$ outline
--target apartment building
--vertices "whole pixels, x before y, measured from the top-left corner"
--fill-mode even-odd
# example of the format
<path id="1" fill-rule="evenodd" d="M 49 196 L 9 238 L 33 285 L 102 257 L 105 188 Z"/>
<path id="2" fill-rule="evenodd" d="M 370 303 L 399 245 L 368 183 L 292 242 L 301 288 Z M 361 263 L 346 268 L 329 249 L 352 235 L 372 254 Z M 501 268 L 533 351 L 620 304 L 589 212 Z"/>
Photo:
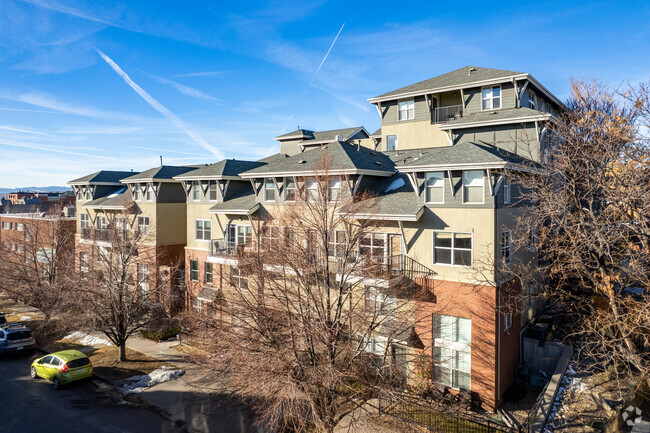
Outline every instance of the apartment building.
<path id="1" fill-rule="evenodd" d="M 316 176 L 323 172 L 322 161 L 327 161 L 328 194 L 335 198 L 344 192 L 366 200 L 361 219 L 377 221 L 378 227 L 364 244 L 363 253 L 408 277 L 432 295 L 408 303 L 414 312 L 413 339 L 419 343 L 408 347 L 409 356 L 428 355 L 433 361 L 433 380 L 452 390 L 468 390 L 485 409 L 495 410 L 511 383 L 519 355 L 520 331 L 534 319 L 538 307 L 531 299 L 536 283 L 505 273 L 500 265 L 515 260 L 537 263 L 533 250 L 513 248 L 511 231 L 517 217 L 526 213 L 530 204 L 507 175 L 514 171 L 534 172 L 551 142 L 547 127 L 566 107 L 530 74 L 469 66 L 371 98 L 381 119 L 381 127 L 370 135 L 362 126 L 328 131 L 296 130 L 274 138 L 280 143 L 280 153 L 258 161 L 226 160 L 165 175 L 166 181 L 157 185 L 151 173 L 134 175 L 101 172 L 70 182 L 77 194 L 79 241 L 84 240 L 84 229 L 106 227 L 111 209 L 132 212 L 134 224 L 148 212 L 147 203 L 158 206 L 158 195 L 165 185 L 173 195 L 174 219 L 162 219 L 159 209 L 156 236 L 176 243 L 185 263 L 186 307 L 204 314 L 212 314 L 212 302 L 230 286 L 247 287 L 250 281 L 241 252 L 251 251 L 262 234 L 262 225 L 283 207 L 295 203 L 300 191 L 311 191 Z M 388 283 L 374 277 L 375 288 L 379 293 Z"/>
<path id="2" fill-rule="evenodd" d="M 98 248 L 111 248 L 111 239 L 116 228 L 122 230 L 125 235 L 137 240 L 140 245 L 136 262 L 133 267 L 133 279 L 142 291 L 148 291 L 150 287 L 157 287 L 163 281 L 171 281 L 166 288 L 173 297 L 167 306 L 172 310 L 177 309 L 182 302 L 183 276 L 183 251 L 186 244 L 185 222 L 186 218 L 185 194 L 181 184 L 172 177 L 192 170 L 196 167 L 170 166 L 160 166 L 139 173 L 115 171 L 101 171 L 69 182 L 77 197 L 77 225 L 76 230 L 77 266 L 80 271 L 87 270 L 89 261 L 94 260 Z M 170 279 L 170 272 L 177 272 L 181 275 Z"/>

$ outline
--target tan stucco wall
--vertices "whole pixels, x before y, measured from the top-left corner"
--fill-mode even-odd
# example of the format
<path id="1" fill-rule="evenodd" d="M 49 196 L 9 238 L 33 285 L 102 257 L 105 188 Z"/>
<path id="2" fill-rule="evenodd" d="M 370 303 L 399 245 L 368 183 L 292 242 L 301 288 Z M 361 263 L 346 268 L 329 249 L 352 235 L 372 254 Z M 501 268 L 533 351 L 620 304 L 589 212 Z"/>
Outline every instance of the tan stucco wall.
<path id="1" fill-rule="evenodd" d="M 438 126 L 433 124 L 429 120 L 420 122 L 407 122 L 399 124 L 382 125 L 382 140 L 378 150 L 386 150 L 386 135 L 398 135 L 398 150 L 412 149 L 432 147 L 439 147 L 450 146 L 449 140 L 444 132 L 440 130 Z"/>
<path id="2" fill-rule="evenodd" d="M 156 205 L 157 216 L 156 220 L 158 228 L 156 232 L 157 242 L 158 245 L 185 244 L 187 235 L 186 226 L 187 221 L 186 214 L 187 203 L 160 203 Z"/>

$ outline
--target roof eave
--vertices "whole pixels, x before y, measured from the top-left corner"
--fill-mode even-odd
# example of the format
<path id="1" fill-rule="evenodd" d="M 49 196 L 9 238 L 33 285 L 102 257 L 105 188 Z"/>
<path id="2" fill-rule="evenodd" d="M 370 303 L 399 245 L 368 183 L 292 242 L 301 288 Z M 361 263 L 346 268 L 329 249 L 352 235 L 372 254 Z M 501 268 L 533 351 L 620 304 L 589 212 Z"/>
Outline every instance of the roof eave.
<path id="1" fill-rule="evenodd" d="M 500 125 L 504 124 L 517 123 L 528 121 L 536 121 L 553 120 L 556 118 L 549 113 L 544 113 L 539 115 L 522 116 L 522 117 L 504 119 L 489 121 L 461 123 L 462 124 L 443 124 L 438 126 L 440 130 L 447 130 L 471 128 L 485 126 Z"/>
<path id="2" fill-rule="evenodd" d="M 424 205 L 414 214 L 393 214 L 371 213 L 362 213 L 348 214 L 343 212 L 339 212 L 340 215 L 347 215 L 351 216 L 355 219 L 362 220 L 377 220 L 394 221 L 398 221 L 415 222 L 419 220 L 424 211 Z"/>
<path id="3" fill-rule="evenodd" d="M 327 174 L 328 175 L 346 175 L 361 174 L 373 176 L 388 177 L 393 175 L 395 171 L 386 171 L 363 169 L 341 169 L 337 170 L 317 170 L 295 171 L 272 172 L 256 173 L 243 173 L 239 176 L 244 179 L 252 179 L 257 178 L 270 177 L 315 176 Z"/>

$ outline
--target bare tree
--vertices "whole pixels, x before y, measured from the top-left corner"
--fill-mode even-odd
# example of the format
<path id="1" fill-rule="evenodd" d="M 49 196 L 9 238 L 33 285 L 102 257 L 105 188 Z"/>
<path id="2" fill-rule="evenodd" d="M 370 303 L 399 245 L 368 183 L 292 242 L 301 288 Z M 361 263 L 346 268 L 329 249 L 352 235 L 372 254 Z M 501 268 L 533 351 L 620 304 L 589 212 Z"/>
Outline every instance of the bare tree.
<path id="1" fill-rule="evenodd" d="M 119 361 L 126 361 L 126 341 L 135 333 L 164 314 L 164 305 L 169 294 L 170 280 L 174 274 L 174 269 L 158 274 L 157 266 L 160 253 L 154 246 L 147 244 L 150 237 L 148 230 L 131 230 L 128 223 L 129 215 L 115 216 L 107 229 L 93 231 L 93 250 L 84 254 L 84 260 L 80 263 L 79 282 L 77 290 L 79 303 L 88 327 L 103 332 L 119 350 Z"/>
<path id="2" fill-rule="evenodd" d="M 223 269 L 225 282 L 213 304 L 218 320 L 212 321 L 205 334 L 211 368 L 226 375 L 239 394 L 259 402 L 257 407 L 267 424 L 288 426 L 297 431 L 317 430 L 330 433 L 343 417 L 361 406 L 380 389 L 395 386 L 408 372 L 407 362 L 413 322 L 413 300 L 427 292 L 403 274 L 398 257 L 386 257 L 387 245 L 370 237 L 380 228 L 378 222 L 358 217 L 368 213 L 364 192 L 352 197 L 346 188 L 336 188 L 340 180 L 330 175 L 325 162 L 320 175 L 297 180 L 296 202 L 278 207 L 271 216 L 257 223 L 254 243 L 234 247 L 232 254 L 238 265 Z"/>
<path id="3" fill-rule="evenodd" d="M 613 366 L 612 370 L 627 375 L 639 375 L 650 388 L 650 153 L 646 133 L 649 118 L 648 87 L 642 86 L 624 94 L 613 94 L 602 83 L 574 81 L 566 111 L 547 137 L 551 143 L 540 166 L 530 168 L 539 174 L 512 173 L 513 180 L 524 188 L 521 199 L 531 202 L 530 213 L 520 219 L 515 236 L 516 247 L 537 250 L 541 263 L 514 263 L 511 268 L 524 279 L 534 279 L 529 270 L 540 270 L 549 277 L 541 294 L 566 312 L 569 338 L 578 343 L 579 350 L 595 363 Z"/>
<path id="4" fill-rule="evenodd" d="M 46 324 L 54 313 L 63 311 L 70 306 L 70 290 L 73 286 L 74 252 L 74 220 L 54 213 L 43 217 L 37 214 L 25 215 L 20 220 L 21 231 L 17 230 L 3 240 L 3 247 L 0 251 L 0 279 L 4 291 L 20 301 L 37 308 L 43 312 Z"/>

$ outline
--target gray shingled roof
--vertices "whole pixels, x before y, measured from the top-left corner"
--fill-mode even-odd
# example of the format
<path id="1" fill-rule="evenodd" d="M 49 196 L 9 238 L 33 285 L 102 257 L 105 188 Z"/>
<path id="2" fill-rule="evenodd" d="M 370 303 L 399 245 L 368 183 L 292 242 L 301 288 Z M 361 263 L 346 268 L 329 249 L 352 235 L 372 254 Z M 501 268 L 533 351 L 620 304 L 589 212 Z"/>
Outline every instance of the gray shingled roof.
<path id="1" fill-rule="evenodd" d="M 83 207 L 92 208 L 117 208 L 126 209 L 134 204 L 133 198 L 131 193 L 129 189 L 125 187 L 123 191 L 119 190 L 114 193 L 104 197 L 99 198 L 83 204 Z"/>
<path id="2" fill-rule="evenodd" d="M 378 128 L 375 132 L 370 135 L 371 137 L 376 136 L 380 136 L 381 134 L 381 128 L 382 127 Z"/>
<path id="3" fill-rule="evenodd" d="M 363 128 L 362 126 L 334 130 L 313 132 L 311 137 L 304 139 L 298 143 L 308 145 L 312 142 L 322 142 L 326 141 L 328 142 L 335 141 L 337 136 L 341 136 L 343 141 L 344 141 L 350 136 L 357 131 Z"/>
<path id="4" fill-rule="evenodd" d="M 266 165 L 242 173 L 242 177 L 257 177 L 253 175 L 275 174 L 290 173 L 308 173 L 324 169 L 323 164 L 327 161 L 329 171 L 335 172 L 344 170 L 353 172 L 359 170 L 371 170 L 390 174 L 394 172 L 394 164 L 385 154 L 360 146 L 348 143 L 334 142 L 315 149 L 306 151 L 281 160 L 271 162 Z"/>
<path id="5" fill-rule="evenodd" d="M 240 160 L 230 159 L 226 159 L 213 164 L 207 165 L 174 177 L 174 179 L 181 180 L 187 179 L 204 178 L 235 177 L 239 175 L 242 172 L 256 168 L 265 165 L 265 162 Z"/>
<path id="6" fill-rule="evenodd" d="M 174 177 L 196 169 L 197 166 L 163 166 L 152 168 L 131 176 L 122 179 L 123 183 L 132 182 L 136 182 L 141 180 L 156 179 L 168 179 L 170 180 Z"/>
<path id="7" fill-rule="evenodd" d="M 423 207 L 414 192 L 406 174 L 401 173 L 397 173 L 392 176 L 379 182 L 374 182 L 370 188 L 366 190 L 372 196 L 363 201 L 364 205 L 354 210 L 363 215 L 376 215 L 377 217 L 390 215 L 410 218 L 417 218 Z M 389 188 L 392 186 L 397 186 L 397 188 Z"/>
<path id="8" fill-rule="evenodd" d="M 68 184 L 81 184 L 104 183 L 121 183 L 122 178 L 137 174 L 132 171 L 109 171 L 103 170 L 79 178 L 68 182 Z"/>
<path id="9" fill-rule="evenodd" d="M 209 209 L 213 213 L 219 212 L 236 211 L 250 211 L 258 205 L 252 186 L 248 185 L 247 186 L 238 191 L 238 193 L 234 196 L 221 203 L 219 203 Z"/>
<path id="10" fill-rule="evenodd" d="M 291 139 L 295 137 L 303 137 L 308 138 L 313 136 L 314 131 L 303 129 L 297 129 L 297 130 L 286 133 L 279 136 L 275 137 L 275 139 L 280 141 L 283 139 Z"/>
<path id="11" fill-rule="evenodd" d="M 457 119 L 452 120 L 440 126 L 441 129 L 451 129 L 463 126 L 470 126 L 476 123 L 493 122 L 530 117 L 550 117 L 551 114 L 524 107 L 519 108 L 504 109 L 489 111 L 484 111 L 473 113 Z"/>
<path id="12" fill-rule="evenodd" d="M 269 163 L 277 160 L 281 160 L 286 158 L 289 156 L 286 154 L 281 153 L 277 153 L 260 159 L 257 162 Z"/>
<path id="13" fill-rule="evenodd" d="M 407 150 L 385 152 L 394 162 L 398 169 L 402 167 L 433 166 L 437 165 L 444 166 L 449 165 L 503 163 L 507 162 L 518 164 L 531 163 L 528 159 L 494 146 L 481 143 L 465 142 L 453 146 L 430 148 Z"/>
<path id="14" fill-rule="evenodd" d="M 375 98 L 383 98 L 391 96 L 397 96 L 410 93 L 430 91 L 441 88 L 456 86 L 464 86 L 473 83 L 487 80 L 505 78 L 517 75 L 521 75 L 524 73 L 505 70 L 476 67 L 474 66 L 467 66 L 462 68 L 395 90 L 378 96 Z M 470 69 L 476 69 L 470 74 Z"/>

